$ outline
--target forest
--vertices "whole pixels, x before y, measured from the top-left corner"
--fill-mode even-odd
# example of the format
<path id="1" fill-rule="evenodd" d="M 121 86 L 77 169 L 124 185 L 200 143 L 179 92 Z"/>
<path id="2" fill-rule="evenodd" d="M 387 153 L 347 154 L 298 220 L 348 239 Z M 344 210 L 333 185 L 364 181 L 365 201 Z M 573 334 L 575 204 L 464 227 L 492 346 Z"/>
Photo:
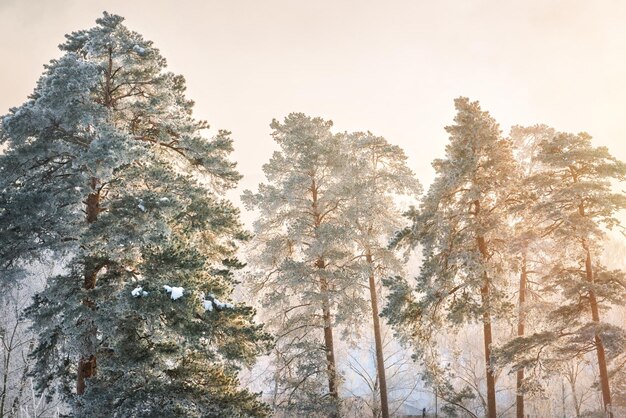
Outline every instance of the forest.
<path id="1" fill-rule="evenodd" d="M 626 228 L 621 224 L 626 208 L 626 165 L 584 132 L 563 132 L 539 122 L 505 131 L 480 103 L 464 96 L 449 100 L 456 116 L 441 131 L 446 153 L 431 163 L 436 175 L 430 185 L 419 182 L 402 147 L 362 126 L 363 131 L 340 131 L 326 118 L 293 111 L 268 122 L 275 151 L 263 164 L 264 181 L 241 194 L 240 204 L 230 197 L 242 178 L 231 155 L 238 142 L 227 129 L 208 136 L 209 122 L 195 119 L 184 76 L 170 72 L 157 46 L 126 26 L 123 17 L 105 12 L 93 27 L 68 34 L 23 104 L 10 108 L 0 121 L 0 417 L 320 417 L 339 418 L 362 417 L 533 417 L 626 417 Z M 241 220 L 243 210 L 254 216 L 250 228 Z"/>

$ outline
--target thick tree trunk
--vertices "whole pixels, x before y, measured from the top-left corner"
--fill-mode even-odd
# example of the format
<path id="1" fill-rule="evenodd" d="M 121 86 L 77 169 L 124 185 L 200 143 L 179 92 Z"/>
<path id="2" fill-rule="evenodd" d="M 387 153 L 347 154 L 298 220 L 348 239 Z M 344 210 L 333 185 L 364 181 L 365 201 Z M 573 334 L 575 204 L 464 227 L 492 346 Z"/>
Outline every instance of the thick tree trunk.
<path id="1" fill-rule="evenodd" d="M 90 347 L 90 343 L 86 343 L 86 347 L 80 357 L 77 370 L 77 383 L 76 390 L 78 395 L 83 395 L 86 387 L 86 379 L 93 377 L 96 373 L 96 366 L 95 347 Z M 91 192 L 88 196 L 85 202 L 86 206 L 86 222 L 90 224 L 96 221 L 100 212 L 100 194 L 98 188 L 98 178 L 91 178 Z M 83 289 L 90 290 L 95 288 L 97 274 L 101 267 L 96 260 L 87 259 L 84 268 L 84 278 Z M 83 304 L 92 309 L 95 305 L 92 300 L 84 299 Z M 87 334 L 95 334 L 96 332 L 94 325 L 87 325 L 90 329 Z"/>
<path id="2" fill-rule="evenodd" d="M 492 331 L 490 315 L 490 286 L 488 274 L 485 272 L 483 276 L 484 280 L 481 289 L 481 298 L 484 311 L 483 312 L 484 353 L 485 355 L 486 380 L 487 386 L 487 405 L 488 409 L 487 414 L 487 418 L 496 418 L 497 414 L 495 384 L 495 376 L 491 367 L 491 346 L 493 341 L 492 336 Z M 481 254 L 484 259 L 488 259 L 488 253 L 486 243 L 483 236 L 478 236 L 477 241 L 478 247 Z"/>
<path id="3" fill-rule="evenodd" d="M 369 284 L 372 313 L 376 352 L 377 372 L 379 383 L 380 399 L 382 418 L 389 418 L 388 396 L 384 359 L 379 313 L 378 308 L 378 300 L 375 280 L 373 268 L 373 261 L 370 249 L 368 247 L 366 254 L 366 260 L 369 265 Z"/>
<path id="4" fill-rule="evenodd" d="M 520 278 L 518 304 L 519 308 L 517 337 L 521 337 L 525 335 L 525 315 L 524 308 L 526 297 L 527 275 L 527 271 L 526 250 L 524 249 L 522 256 L 522 264 Z M 516 418 L 525 418 L 524 411 L 524 398 L 523 391 L 524 369 L 522 368 L 517 371 L 516 389 L 517 393 L 516 398 Z"/>
<path id="5" fill-rule="evenodd" d="M 611 411 L 611 397 L 609 379 L 605 351 L 602 340 L 597 333 L 594 338 L 596 347 L 600 378 L 600 383 L 604 409 L 608 413 L 609 418 L 613 418 L 613 414 Z M 594 278 L 592 268 L 592 262 L 588 242 L 583 239 L 583 247 L 586 253 L 585 267 L 586 279 L 589 283 L 594 283 Z M 590 289 L 589 294 L 590 305 L 592 316 L 593 323 L 599 324 L 600 320 L 599 309 L 594 289 Z"/>
<path id="6" fill-rule="evenodd" d="M 96 375 L 96 364 L 95 347 L 89 347 L 90 343 L 86 343 L 87 347 L 82 354 L 78 364 L 77 377 L 77 394 L 80 395 L 84 394 L 85 388 L 85 380 Z M 99 187 L 99 178 L 92 177 L 90 183 L 91 191 L 84 203 L 86 204 L 86 222 L 89 224 L 96 222 L 101 211 L 100 203 L 101 197 Z M 108 50 L 107 68 L 104 73 L 103 103 L 105 107 L 109 109 L 113 107 L 113 97 L 112 92 L 114 91 L 113 82 L 113 47 L 109 45 Z M 87 291 L 95 288 L 97 275 L 103 264 L 96 260 L 86 260 L 83 287 Z M 93 309 L 95 306 L 95 302 L 86 298 L 82 303 Z M 92 336 L 96 336 L 97 330 L 92 323 L 91 328 L 88 333 Z"/>

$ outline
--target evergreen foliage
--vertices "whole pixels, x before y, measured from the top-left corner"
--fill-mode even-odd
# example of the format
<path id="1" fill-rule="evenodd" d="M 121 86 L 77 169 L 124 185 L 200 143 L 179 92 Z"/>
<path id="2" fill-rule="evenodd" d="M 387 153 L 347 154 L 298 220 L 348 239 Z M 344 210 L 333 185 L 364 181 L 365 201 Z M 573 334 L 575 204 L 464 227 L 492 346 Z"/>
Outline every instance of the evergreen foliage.
<path id="1" fill-rule="evenodd" d="M 395 237 L 395 245 L 421 246 L 423 258 L 420 272 L 414 287 L 399 279 L 386 281 L 391 291 L 390 300 L 383 313 L 403 336 L 416 341 L 416 355 L 423 360 L 425 365 L 433 364 L 429 348 L 441 330 L 454 328 L 477 321 L 483 322 L 488 396 L 486 416 L 495 417 L 495 380 L 490 353 L 492 341 L 491 321 L 494 315 L 502 316 L 512 310 L 505 293 L 509 230 L 508 211 L 518 168 L 513 158 L 511 143 L 501 137 L 498 125 L 488 113 L 482 110 L 477 102 L 471 102 L 466 98 L 455 99 L 456 112 L 455 125 L 445 127 L 451 138 L 446 148 L 446 158 L 433 161 L 437 175 L 417 211 L 412 212 L 414 224 Z"/>
<path id="2" fill-rule="evenodd" d="M 281 123 L 275 120 L 271 124 L 273 137 L 280 147 L 263 168 L 268 182 L 260 184 L 256 193 L 247 190 L 241 198 L 247 208 L 258 210 L 259 215 L 254 225 L 255 230 L 252 279 L 256 284 L 255 293 L 261 296 L 262 303 L 269 312 L 268 323 L 277 334 L 274 356 L 276 407 L 290 409 L 309 414 L 326 410 L 329 415 L 338 414 L 338 391 L 339 377 L 336 367 L 333 329 L 339 315 L 357 315 L 364 310 L 362 300 L 353 298 L 354 283 L 344 264 L 351 254 L 350 243 L 343 239 L 350 231 L 341 214 L 346 202 L 346 186 L 342 180 L 347 172 L 346 155 L 340 136 L 330 132 L 332 122 L 298 113 L 292 113 Z"/>
<path id="3" fill-rule="evenodd" d="M 121 17 L 105 13 L 93 28 L 71 33 L 60 47 L 65 55 L 49 63 L 27 103 L 12 109 L 2 120 L 2 142 L 9 146 L 0 159 L 0 259 L 4 271 L 23 266 L 37 258 L 53 258 L 64 262 L 64 273 L 48 279 L 46 288 L 37 294 L 28 312 L 38 336 L 35 376 L 40 386 L 54 388 L 69 404 L 74 416 L 152 416 L 225 417 L 266 416 L 267 410 L 255 395 L 238 387 L 236 373 L 241 364 L 250 364 L 258 353 L 265 349 L 270 338 L 253 322 L 254 310 L 243 304 L 229 305 L 219 301 L 230 297 L 236 282 L 234 272 L 243 266 L 236 259 L 237 244 L 246 239 L 235 207 L 222 197 L 223 192 L 235 186 L 240 177 L 229 157 L 233 142 L 226 130 L 207 140 L 202 133 L 209 125 L 192 117 L 193 102 L 185 98 L 185 79 L 166 71 L 166 62 L 152 43 L 124 26 Z M 181 298 L 163 287 L 183 287 Z"/>
<path id="4" fill-rule="evenodd" d="M 558 371 L 561 364 L 591 351 L 597 354 L 601 388 L 605 410 L 610 412 L 611 402 L 608 363 L 623 353 L 626 337 L 624 328 L 602 320 L 601 314 L 613 306 L 620 306 L 626 296 L 624 272 L 619 270 L 609 270 L 599 262 L 605 228 L 610 229 L 620 224 L 615 214 L 626 207 L 626 196 L 613 191 L 612 182 L 626 179 L 626 165 L 611 156 L 606 147 L 592 147 L 590 136 L 584 133 L 578 134 L 561 133 L 544 127 L 543 132 L 527 155 L 539 164 L 540 169 L 528 174 L 525 184 L 531 192 L 529 211 L 534 220 L 533 228 L 539 237 L 550 242 L 550 254 L 541 275 L 541 291 L 552 303 L 541 312 L 546 319 L 543 327 L 531 335 L 514 339 L 506 344 L 499 353 L 503 362 L 513 363 L 515 368 L 530 367 L 543 369 L 548 373 Z"/>
<path id="5" fill-rule="evenodd" d="M 361 277 L 363 284 L 369 291 L 369 297 L 375 346 L 377 378 L 379 389 L 382 418 L 390 417 L 382 333 L 379 314 L 379 307 L 381 278 L 402 273 L 404 269 L 403 263 L 387 245 L 389 238 L 405 221 L 398 210 L 395 200 L 400 197 L 415 197 L 421 193 L 421 186 L 407 165 L 407 158 L 402 148 L 390 144 L 382 137 L 375 136 L 369 132 L 365 133 L 358 132 L 348 135 L 350 149 L 349 160 L 354 174 L 344 179 L 345 183 L 352 182 L 349 192 L 349 204 L 344 213 L 346 221 L 350 226 L 358 262 L 354 266 L 357 277 Z"/>

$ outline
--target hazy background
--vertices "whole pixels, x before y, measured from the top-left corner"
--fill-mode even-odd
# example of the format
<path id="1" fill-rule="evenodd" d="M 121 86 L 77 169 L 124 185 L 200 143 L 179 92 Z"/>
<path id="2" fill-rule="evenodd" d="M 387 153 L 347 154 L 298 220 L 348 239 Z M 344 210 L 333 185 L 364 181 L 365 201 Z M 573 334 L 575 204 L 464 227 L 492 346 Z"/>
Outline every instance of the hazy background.
<path id="1" fill-rule="evenodd" d="M 68 32 L 93 26 L 103 10 L 125 16 L 127 26 L 153 41 L 167 59 L 171 70 L 187 77 L 189 97 L 196 101 L 195 117 L 208 120 L 213 127 L 232 130 L 236 149 L 234 156 L 244 177 L 241 188 L 253 188 L 261 179 L 261 167 L 275 149 L 269 133 L 270 120 L 297 111 L 334 120 L 337 130 L 369 130 L 404 148 L 410 158 L 410 164 L 425 185 L 432 181 L 431 159 L 442 156 L 447 137 L 442 127 L 453 122 L 453 98 L 463 95 L 479 101 L 500 123 L 506 134 L 512 124 L 546 123 L 560 130 L 590 132 L 597 145 L 607 145 L 615 156 L 626 161 L 626 1 L 374 1 L 352 0 L 336 1 L 218 0 L 176 1 L 0 0 L 0 115 L 26 99 L 43 69 L 42 65 L 59 54 L 57 46 Z"/>

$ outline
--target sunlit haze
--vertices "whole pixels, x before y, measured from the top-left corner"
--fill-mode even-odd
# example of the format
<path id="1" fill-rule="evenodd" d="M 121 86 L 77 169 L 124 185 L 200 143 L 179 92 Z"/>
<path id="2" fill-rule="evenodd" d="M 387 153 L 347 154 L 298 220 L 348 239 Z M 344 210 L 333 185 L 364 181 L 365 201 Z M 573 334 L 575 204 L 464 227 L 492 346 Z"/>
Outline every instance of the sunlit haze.
<path id="1" fill-rule="evenodd" d="M 394 0 L 0 0 L 0 377 L 0 416 L 241 417 L 381 418 L 458 416 L 478 418 L 626 417 L 626 121 L 626 1 L 552 0 Z"/>
<path id="2" fill-rule="evenodd" d="M 153 41 L 167 59 L 170 69 L 187 77 L 188 97 L 196 101 L 195 117 L 208 120 L 212 127 L 231 130 L 235 139 L 234 157 L 244 178 L 240 189 L 253 188 L 261 179 L 261 167 L 274 149 L 269 127 L 272 118 L 281 119 L 290 112 L 299 111 L 333 120 L 337 130 L 371 131 L 404 148 L 418 177 L 427 185 L 432 179 L 431 159 L 442 156 L 447 137 L 443 127 L 451 123 L 454 114 L 453 99 L 461 95 L 480 101 L 483 108 L 490 111 L 506 133 L 511 125 L 544 123 L 567 132 L 589 131 L 597 145 L 607 145 L 615 157 L 626 160 L 626 77 L 626 30 L 626 3 L 619 1 L 508 1 L 405 1 L 383 2 L 343 1 L 86 1 L 72 0 L 36 1 L 0 0 L 0 52 L 5 59 L 0 67 L 0 108 L 3 112 L 24 102 L 49 59 L 60 56 L 57 46 L 68 32 L 91 27 L 104 10 L 125 16 L 127 26 Z"/>

